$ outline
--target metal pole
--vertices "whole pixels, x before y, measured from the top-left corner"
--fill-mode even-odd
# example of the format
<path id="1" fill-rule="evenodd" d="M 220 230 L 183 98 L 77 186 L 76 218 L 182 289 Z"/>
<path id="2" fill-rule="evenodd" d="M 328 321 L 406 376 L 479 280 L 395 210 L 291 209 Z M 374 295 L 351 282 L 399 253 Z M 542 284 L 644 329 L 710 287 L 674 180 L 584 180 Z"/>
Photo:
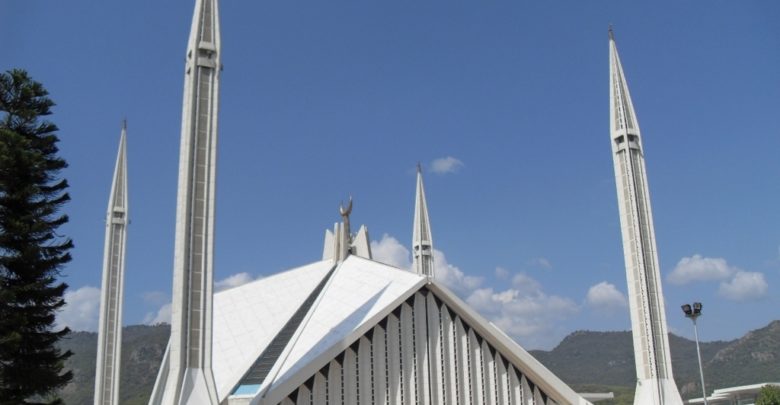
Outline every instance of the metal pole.
<path id="1" fill-rule="evenodd" d="M 702 390 L 703 396 L 704 405 L 708 405 L 707 400 L 704 379 L 702 364 L 700 349 L 699 344 L 698 334 L 697 330 L 696 317 L 692 317 L 693 322 L 694 326 L 695 337 L 697 352 L 699 368 L 700 373 Z"/>

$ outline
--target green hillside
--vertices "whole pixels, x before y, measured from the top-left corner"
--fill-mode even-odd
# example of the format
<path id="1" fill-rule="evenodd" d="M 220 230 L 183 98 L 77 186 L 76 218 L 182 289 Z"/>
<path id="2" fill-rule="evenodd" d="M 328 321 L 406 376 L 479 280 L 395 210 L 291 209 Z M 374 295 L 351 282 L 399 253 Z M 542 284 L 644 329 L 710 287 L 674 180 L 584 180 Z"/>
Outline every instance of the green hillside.
<path id="1" fill-rule="evenodd" d="M 705 371 L 705 381 L 709 387 L 711 380 L 716 388 L 725 384 L 734 385 L 742 385 L 760 382 L 780 381 L 780 321 L 774 321 L 766 327 L 752 331 L 718 352 L 706 362 Z"/>
<path id="2" fill-rule="evenodd" d="M 631 332 L 603 332 L 577 331 L 568 336 L 552 351 L 530 351 L 533 355 L 559 377 L 580 392 L 615 392 L 617 404 L 632 404 L 636 379 Z M 751 332 L 738 340 L 730 341 L 701 342 L 701 347 L 707 393 L 711 393 L 714 389 L 777 380 L 780 375 L 780 321 L 774 321 L 765 327 Z M 670 349 L 676 383 L 683 398 L 701 397 L 701 391 L 695 342 L 675 335 L 670 334 Z"/>
<path id="3" fill-rule="evenodd" d="M 170 333 L 170 326 L 165 324 L 153 326 L 137 325 L 123 328 L 123 337 L 120 381 L 120 403 L 124 405 L 146 405 L 152 390 L 157 373 Z M 89 332 L 75 332 L 61 343 L 62 347 L 72 350 L 74 354 L 67 362 L 66 366 L 74 372 L 74 380 L 64 388 L 61 395 L 67 405 L 87 405 L 93 403 L 97 334 Z"/>

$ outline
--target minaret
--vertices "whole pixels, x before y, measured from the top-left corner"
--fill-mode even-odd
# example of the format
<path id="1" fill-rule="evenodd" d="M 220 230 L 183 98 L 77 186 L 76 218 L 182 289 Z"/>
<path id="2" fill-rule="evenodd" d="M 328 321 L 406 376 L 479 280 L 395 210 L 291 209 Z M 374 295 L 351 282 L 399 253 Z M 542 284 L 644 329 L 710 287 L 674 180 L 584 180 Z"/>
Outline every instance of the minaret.
<path id="1" fill-rule="evenodd" d="M 121 350 L 123 291 L 125 263 L 126 231 L 128 220 L 127 174 L 126 159 L 126 121 L 121 130 L 119 146 L 107 211 L 100 307 L 94 400 L 94 405 L 119 405 L 119 385 Z"/>
<path id="2" fill-rule="evenodd" d="M 162 400 L 162 404 L 190 404 L 205 405 L 218 403 L 212 368 L 212 316 L 214 217 L 219 76 L 221 68 L 220 57 L 220 36 L 217 0 L 196 0 L 186 58 L 176 224 L 171 332 L 167 381 Z"/>
<path id="3" fill-rule="evenodd" d="M 421 166 L 418 163 L 417 170 L 417 177 L 413 234 L 413 268 L 416 273 L 431 278 L 434 276 L 432 239 L 428 212 L 423 183 Z"/>
<path id="4" fill-rule="evenodd" d="M 611 27 L 609 33 L 610 59 L 610 127 L 611 139 L 627 277 L 637 378 L 637 385 L 634 404 L 683 404 L 673 378 L 657 252 L 643 150 L 641 134 L 619 58 Z"/>

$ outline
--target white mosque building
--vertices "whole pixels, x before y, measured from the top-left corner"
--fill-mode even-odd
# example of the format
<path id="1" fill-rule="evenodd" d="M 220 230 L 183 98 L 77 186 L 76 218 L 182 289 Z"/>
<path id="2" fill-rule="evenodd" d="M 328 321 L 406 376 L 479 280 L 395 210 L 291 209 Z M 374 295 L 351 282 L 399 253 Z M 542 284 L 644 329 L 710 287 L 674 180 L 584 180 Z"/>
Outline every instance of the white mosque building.
<path id="1" fill-rule="evenodd" d="M 322 260 L 214 294 L 213 308 L 212 367 L 216 400 L 220 404 L 582 404 L 588 403 L 495 326 L 486 320 L 428 273 L 400 269 L 372 260 L 367 229 L 364 225 L 355 235 L 349 233 L 349 205 L 343 212 L 344 220 L 326 233 Z M 432 243 L 422 179 L 418 172 L 413 248 L 415 269 L 432 269 Z M 150 404 L 166 404 L 162 390 L 168 377 L 162 372 Z"/>
<path id="2" fill-rule="evenodd" d="M 589 404 L 491 322 L 487 321 L 435 278 L 432 236 L 421 171 L 418 167 L 412 238 L 413 272 L 373 260 L 366 226 L 353 233 L 349 221 L 353 201 L 340 209 L 342 220 L 326 233 L 321 260 L 218 293 L 213 292 L 213 242 L 219 79 L 221 72 L 218 0 L 196 0 L 185 70 L 173 283 L 171 336 L 150 400 L 150 405 L 309 405 L 334 404 L 511 405 Z M 634 339 L 640 383 L 636 403 L 679 404 L 680 400 L 671 375 L 662 298 L 656 269 L 655 247 L 638 127 L 613 39 L 610 34 L 613 140 L 629 282 Z M 123 129 L 122 141 L 108 214 L 95 405 L 118 404 L 118 351 L 121 344 L 121 311 L 127 195 Z"/>

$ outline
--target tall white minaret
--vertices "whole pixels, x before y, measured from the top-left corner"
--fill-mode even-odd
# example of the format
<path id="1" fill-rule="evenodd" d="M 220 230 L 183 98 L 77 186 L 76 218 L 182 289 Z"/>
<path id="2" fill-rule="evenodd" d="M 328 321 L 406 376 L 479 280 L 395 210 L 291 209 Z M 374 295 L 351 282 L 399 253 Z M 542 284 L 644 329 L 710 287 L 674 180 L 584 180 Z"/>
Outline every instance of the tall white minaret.
<path id="1" fill-rule="evenodd" d="M 637 385 L 634 404 L 660 404 L 664 405 L 683 404 L 673 378 L 657 252 L 643 150 L 641 134 L 619 58 L 611 27 L 609 34 L 610 58 L 610 131 L 627 277 L 637 378 Z"/>
<path id="2" fill-rule="evenodd" d="M 432 237 L 426 200 L 423 183 L 421 166 L 418 163 L 417 170 L 417 177 L 413 234 L 413 268 L 416 273 L 430 278 L 434 278 Z"/>
<path id="3" fill-rule="evenodd" d="M 94 399 L 94 405 L 119 405 L 119 395 L 123 300 L 126 236 L 126 230 L 128 222 L 127 173 L 126 158 L 126 122 L 124 122 L 121 132 L 118 152 L 107 210 L 101 294 Z"/>
<path id="4" fill-rule="evenodd" d="M 212 317 L 215 190 L 219 77 L 221 68 L 220 57 L 220 35 L 217 0 L 196 0 L 186 59 L 176 223 L 172 310 L 167 380 L 162 398 L 162 404 L 195 404 L 199 405 L 218 404 L 212 368 Z"/>

